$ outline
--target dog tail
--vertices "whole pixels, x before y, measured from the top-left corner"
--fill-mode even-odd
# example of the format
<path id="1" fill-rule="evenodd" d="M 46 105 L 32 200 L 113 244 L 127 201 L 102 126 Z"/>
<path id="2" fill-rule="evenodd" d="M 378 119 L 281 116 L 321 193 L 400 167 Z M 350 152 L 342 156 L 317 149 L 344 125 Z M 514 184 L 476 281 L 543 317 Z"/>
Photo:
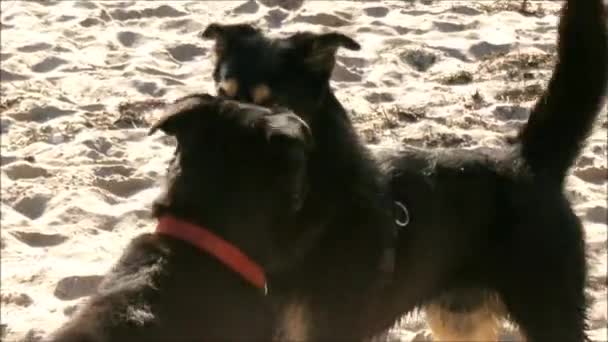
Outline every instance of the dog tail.
<path id="1" fill-rule="evenodd" d="M 603 0 L 568 0 L 563 9 L 559 26 L 558 51 L 558 60 L 547 88 L 544 94 L 533 107 L 528 121 L 518 135 L 522 155 L 534 174 L 545 179 L 563 182 L 568 169 L 574 162 L 583 146 L 584 141 L 590 132 L 603 104 L 608 76 L 608 44 L 607 25 Z"/>

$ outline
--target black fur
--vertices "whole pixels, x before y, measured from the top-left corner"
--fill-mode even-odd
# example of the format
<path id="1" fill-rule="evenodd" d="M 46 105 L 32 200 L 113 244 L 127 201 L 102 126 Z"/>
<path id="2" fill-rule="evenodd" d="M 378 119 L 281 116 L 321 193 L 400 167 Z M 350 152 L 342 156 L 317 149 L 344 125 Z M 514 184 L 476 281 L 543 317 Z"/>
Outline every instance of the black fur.
<path id="1" fill-rule="evenodd" d="M 490 292 L 499 296 L 512 320 L 519 324 L 529 341 L 584 341 L 586 304 L 583 291 L 586 275 L 585 251 L 582 226 L 563 193 L 563 178 L 577 155 L 599 111 L 606 89 L 608 52 L 604 8 L 601 0 L 569 0 L 563 11 L 559 33 L 559 60 L 546 92 L 534 107 L 528 123 L 523 127 L 516 143 L 501 155 L 486 155 L 466 150 L 444 151 L 406 150 L 383 161 L 393 199 L 406 203 L 411 213 L 411 224 L 398 237 L 395 280 L 374 296 L 368 289 L 372 276 L 370 260 L 375 260 L 381 247 L 374 235 L 386 236 L 393 226 L 365 212 L 381 212 L 380 206 L 389 207 L 387 199 L 380 192 L 384 191 L 382 176 L 357 137 L 347 115 L 328 84 L 338 45 L 331 49 L 316 49 L 319 35 L 302 33 L 288 37 L 272 39 L 252 28 L 246 35 L 232 34 L 213 36 L 223 49 L 218 55 L 214 77 L 219 86 L 226 79 L 236 80 L 239 86 L 234 98 L 251 102 L 251 90 L 262 83 L 271 89 L 270 103 L 286 106 L 302 117 L 311 127 L 316 143 L 310 165 L 312 195 L 305 206 L 311 207 L 305 217 L 311 224 L 306 229 L 322 229 L 313 247 L 306 245 L 301 262 L 292 264 L 287 277 L 276 276 L 275 295 L 299 296 L 313 303 L 311 340 L 352 340 L 376 334 L 390 327 L 405 313 L 429 303 L 437 303 L 446 310 L 473 309 L 483 303 L 484 294 Z"/>
<path id="2" fill-rule="evenodd" d="M 361 143 L 349 119 L 330 89 L 328 80 L 335 61 L 337 47 L 358 48 L 358 44 L 346 36 L 335 34 L 316 35 L 305 33 L 276 41 L 265 38 L 260 32 L 241 34 L 242 24 L 219 30 L 225 35 L 213 36 L 221 46 L 214 76 L 218 84 L 233 77 L 238 77 L 239 89 L 236 98 L 246 101 L 252 101 L 251 89 L 263 83 L 274 91 L 268 104 L 278 103 L 295 111 L 309 124 L 314 137 L 314 147 L 309 158 L 309 192 L 298 221 L 286 237 L 295 243 L 293 260 L 284 259 L 286 268 L 270 273 L 270 294 L 274 296 L 291 300 L 303 301 L 312 314 L 311 333 L 308 337 L 314 340 L 356 339 L 361 333 L 353 320 L 362 307 L 367 305 L 386 281 L 388 266 L 383 263 L 383 256 L 392 241 L 393 223 L 390 202 L 382 173 L 369 152 Z M 211 24 L 212 31 L 218 32 L 217 24 Z M 202 35 L 209 36 L 209 28 Z M 250 68 L 251 64 L 260 68 Z"/>
<path id="3" fill-rule="evenodd" d="M 274 261 L 290 243 L 276 240 L 288 229 L 285 222 L 293 220 L 305 196 L 306 180 L 305 167 L 310 144 L 310 131 L 304 122 L 293 114 L 285 112 L 274 113 L 265 108 L 222 101 L 207 95 L 194 95 L 178 100 L 163 118 L 149 132 L 160 130 L 177 138 L 176 153 L 168 169 L 166 190 L 155 203 L 153 213 L 155 217 L 169 214 L 205 227 L 235 245 L 265 268 L 272 269 Z M 269 341 L 274 332 L 276 314 L 262 290 L 253 286 L 210 255 L 185 242 L 162 235 L 147 233 L 135 238 L 112 269 L 105 277 L 97 292 L 75 316 L 49 339 L 54 342 L 219 341 Z"/>

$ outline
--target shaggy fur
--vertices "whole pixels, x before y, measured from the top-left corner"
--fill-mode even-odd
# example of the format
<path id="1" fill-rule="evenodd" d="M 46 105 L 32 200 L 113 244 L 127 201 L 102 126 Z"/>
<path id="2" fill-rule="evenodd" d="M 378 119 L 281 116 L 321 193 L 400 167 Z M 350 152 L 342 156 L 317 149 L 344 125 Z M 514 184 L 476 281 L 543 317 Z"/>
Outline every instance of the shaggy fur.
<path id="1" fill-rule="evenodd" d="M 177 101 L 162 120 L 151 129 L 151 133 L 157 130 L 176 137 L 177 143 L 175 155 L 168 168 L 166 189 L 154 204 L 153 215 L 158 218 L 168 214 L 205 227 L 236 246 L 265 268 L 272 269 L 274 262 L 291 245 L 280 240 L 286 229 L 285 222 L 293 220 L 306 193 L 306 159 L 311 142 L 310 131 L 306 124 L 294 114 L 282 112 L 274 113 L 265 108 L 222 101 L 207 95 L 192 95 Z M 134 238 L 110 272 L 106 275 L 97 292 L 75 316 L 48 340 L 53 342 L 224 341 L 269 341 L 275 332 L 276 311 L 262 291 L 246 281 L 212 256 L 185 242 L 163 235 L 146 233 Z"/>
<path id="2" fill-rule="evenodd" d="M 377 193 L 384 191 L 378 170 L 357 138 L 350 121 L 328 84 L 339 47 L 357 49 L 358 45 L 352 39 L 337 33 L 320 34 L 300 33 L 284 38 L 270 39 L 249 25 L 210 25 L 202 36 L 215 39 L 217 60 L 214 76 L 220 95 L 266 105 L 277 104 L 290 108 L 310 125 L 316 142 L 310 165 L 311 187 L 318 196 L 311 196 L 305 204 L 309 225 L 301 228 L 320 231 L 312 246 L 310 240 L 295 241 L 302 246 L 301 261 L 274 275 L 271 294 L 305 300 L 309 329 L 306 335 L 309 340 L 355 340 L 374 335 L 389 328 L 405 313 L 426 305 L 429 309 L 429 320 L 436 333 L 450 339 L 495 339 L 498 320 L 481 314 L 512 318 L 529 341 L 584 341 L 586 305 L 584 294 L 586 266 L 582 226 L 563 193 L 564 177 L 578 154 L 600 109 L 606 89 L 608 60 L 606 24 L 602 0 L 569 0 L 563 10 L 559 30 L 558 62 L 546 91 L 533 108 L 529 120 L 512 146 L 501 155 L 487 155 L 467 150 L 431 151 L 410 149 L 391 155 L 384 163 L 392 199 L 406 203 L 411 214 L 411 225 L 398 235 L 395 280 L 377 292 L 369 291 L 372 263 L 387 240 L 378 241 L 374 234 L 386 237 L 393 227 L 364 210 L 381 206 L 389 207 L 387 199 Z M 468 324 L 483 315 L 484 329 Z"/>

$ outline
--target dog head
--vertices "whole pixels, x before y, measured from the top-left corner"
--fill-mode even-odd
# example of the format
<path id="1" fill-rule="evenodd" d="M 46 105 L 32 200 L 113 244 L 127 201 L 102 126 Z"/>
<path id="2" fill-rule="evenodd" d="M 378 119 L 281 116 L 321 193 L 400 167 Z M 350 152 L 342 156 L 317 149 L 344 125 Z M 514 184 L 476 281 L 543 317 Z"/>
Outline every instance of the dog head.
<path id="1" fill-rule="evenodd" d="M 273 39 L 265 36 L 257 28 L 246 24 L 224 25 L 213 23 L 202 32 L 202 38 L 215 40 L 216 61 L 213 76 L 220 96 L 263 105 L 276 104 L 290 108 L 303 117 L 308 113 L 315 113 L 319 100 L 329 88 L 329 80 L 335 64 L 337 50 L 342 47 L 351 50 L 360 50 L 360 45 L 348 36 L 335 32 L 319 34 L 308 32 L 301 32 L 286 37 Z"/>
<path id="2" fill-rule="evenodd" d="M 306 167 L 311 139 L 310 131 L 306 123 L 293 113 L 225 100 L 208 95 L 191 95 L 176 101 L 159 121 L 150 128 L 150 135 L 159 130 L 176 138 L 177 144 L 174 157 L 168 168 L 166 189 L 154 203 L 154 215 L 159 216 L 168 213 L 206 227 L 239 247 L 265 267 L 281 256 L 282 250 L 290 247 L 277 243 L 282 234 L 289 234 L 290 223 L 295 219 L 307 195 Z"/>

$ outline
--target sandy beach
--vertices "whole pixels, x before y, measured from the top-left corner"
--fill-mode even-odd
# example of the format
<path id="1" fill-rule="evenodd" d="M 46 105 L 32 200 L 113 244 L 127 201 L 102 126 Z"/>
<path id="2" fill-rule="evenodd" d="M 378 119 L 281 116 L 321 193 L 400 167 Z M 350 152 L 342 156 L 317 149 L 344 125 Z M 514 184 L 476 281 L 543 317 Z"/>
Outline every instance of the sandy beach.
<path id="1" fill-rule="evenodd" d="M 362 44 L 362 51 L 340 51 L 332 85 L 363 138 L 373 148 L 398 148 L 405 145 L 434 148 L 452 147 L 502 149 L 510 135 L 527 120 L 530 106 L 544 89 L 555 61 L 559 1 L 533 1 L 524 9 L 519 1 L 315 1 L 291 0 L 205 1 L 1 1 L 0 105 L 1 121 L 1 341 L 36 341 L 62 324 L 89 295 L 132 237 L 155 228 L 148 209 L 160 188 L 159 180 L 173 151 L 173 140 L 160 134 L 147 137 L 147 130 L 164 104 L 192 92 L 214 92 L 212 77 L 212 43 L 197 36 L 210 22 L 251 22 L 275 36 L 306 30 L 321 32 L 335 30 L 347 34 Z M 608 267 L 607 204 L 608 189 L 607 148 L 608 111 L 606 107 L 567 181 L 567 192 L 585 227 L 590 267 L 588 292 L 591 299 L 589 335 L 596 341 L 608 341 L 607 272 Z M 411 314 L 390 332 L 391 339 L 402 341 L 432 341 L 423 314 Z M 512 335 L 505 323 L 505 341 Z"/>

